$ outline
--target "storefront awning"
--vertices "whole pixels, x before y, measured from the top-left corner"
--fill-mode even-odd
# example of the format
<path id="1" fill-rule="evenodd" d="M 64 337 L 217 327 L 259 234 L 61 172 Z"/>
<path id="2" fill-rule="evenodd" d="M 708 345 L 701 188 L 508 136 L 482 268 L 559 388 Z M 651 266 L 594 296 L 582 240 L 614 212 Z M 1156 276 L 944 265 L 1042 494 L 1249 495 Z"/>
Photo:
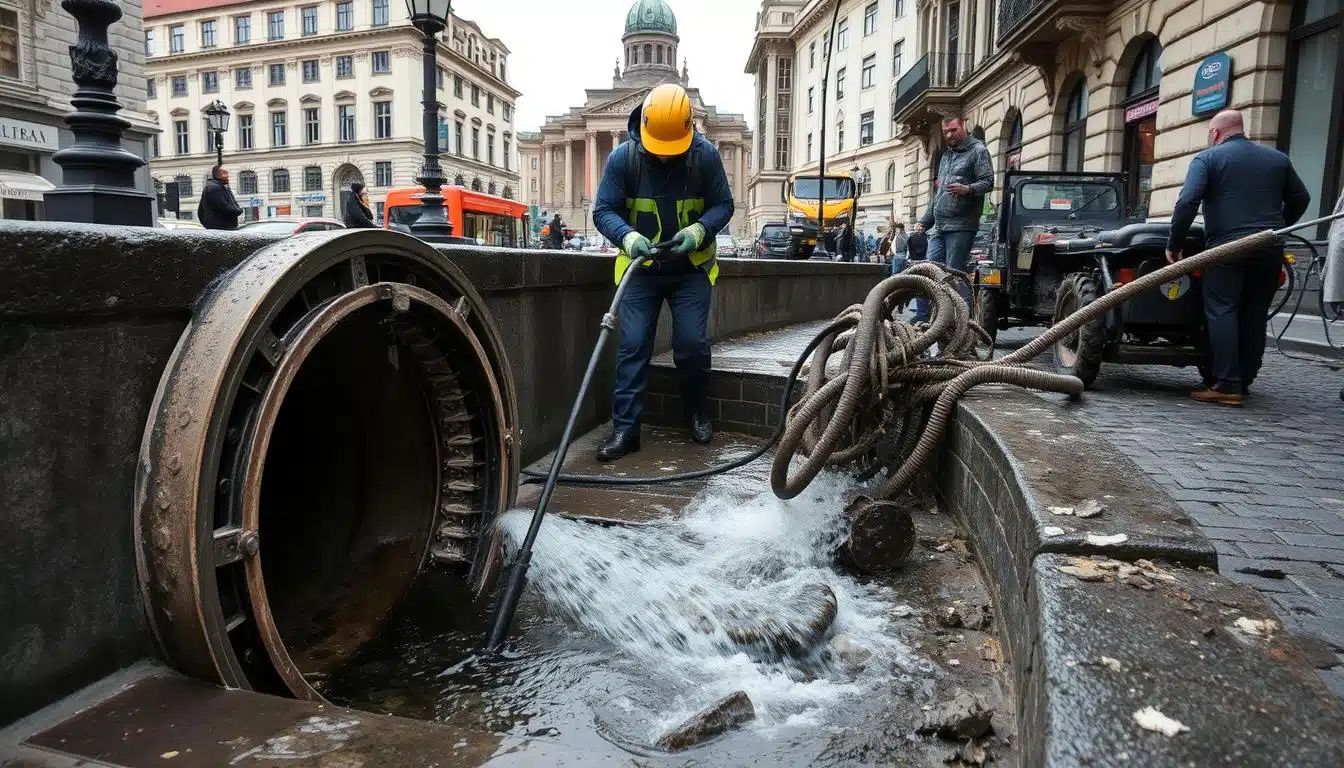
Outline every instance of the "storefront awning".
<path id="1" fill-rule="evenodd" d="M 0 198 L 14 199 L 27 201 L 42 202 L 44 194 L 55 189 L 55 185 L 44 178 L 34 174 L 15 171 L 0 171 Z"/>

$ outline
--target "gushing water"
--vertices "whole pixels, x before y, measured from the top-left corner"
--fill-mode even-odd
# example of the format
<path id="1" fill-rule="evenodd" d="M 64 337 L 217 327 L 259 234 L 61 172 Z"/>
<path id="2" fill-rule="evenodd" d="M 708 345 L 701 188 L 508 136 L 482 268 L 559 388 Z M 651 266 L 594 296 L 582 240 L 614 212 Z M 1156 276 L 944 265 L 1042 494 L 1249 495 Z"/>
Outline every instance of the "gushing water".
<path id="1" fill-rule="evenodd" d="M 884 586 L 861 583 L 832 569 L 833 553 L 845 533 L 842 514 L 851 480 L 824 474 L 798 499 L 786 502 L 730 476 L 717 477 L 683 515 L 636 527 L 605 527 L 548 516 L 535 543 L 528 588 L 554 612 L 611 647 L 614 667 L 626 667 L 644 687 L 613 698 L 605 717 L 624 721 L 638 740 L 649 739 L 720 697 L 741 689 L 748 693 L 757 712 L 757 729 L 771 730 L 827 723 L 827 714 L 849 699 L 902 679 L 926 678 L 932 666 L 912 654 L 888 624 L 897 596 Z M 499 521 L 509 549 L 519 545 L 530 521 L 531 510 L 511 512 Z M 845 635 L 844 654 L 832 651 L 839 643 L 826 640 Z"/>

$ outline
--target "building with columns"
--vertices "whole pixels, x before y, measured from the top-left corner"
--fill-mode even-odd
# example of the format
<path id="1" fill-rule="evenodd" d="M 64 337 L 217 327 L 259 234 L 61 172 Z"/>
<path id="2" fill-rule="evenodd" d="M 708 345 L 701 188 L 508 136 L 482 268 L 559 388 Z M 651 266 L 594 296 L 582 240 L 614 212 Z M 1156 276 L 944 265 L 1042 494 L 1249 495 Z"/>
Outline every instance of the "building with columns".
<path id="1" fill-rule="evenodd" d="M 891 95 L 896 85 L 917 58 L 916 0 L 840 0 L 824 113 L 821 85 L 836 3 L 819 0 L 763 0 L 757 16 L 755 40 L 745 70 L 756 78 L 756 161 L 749 184 L 749 228 L 756 233 L 767 222 L 785 218 L 784 189 L 790 173 L 814 173 L 819 168 L 822 122 L 826 124 L 826 174 L 851 174 L 859 181 L 860 193 L 857 229 L 881 236 L 891 215 L 903 221 L 907 153 L 912 145 L 893 118 Z"/>
<path id="2" fill-rule="evenodd" d="M 677 67 L 678 38 L 676 17 L 664 0 L 636 0 L 627 13 L 621 44 L 622 58 L 616 61 L 611 88 L 587 89 L 584 105 L 572 107 L 566 114 L 548 117 L 539 131 L 519 134 L 521 199 L 537 206 L 547 218 L 558 211 L 566 223 L 578 230 L 592 232 L 590 207 L 610 152 L 625 139 L 629 116 L 654 86 L 675 82 L 686 88 L 691 99 L 695 126 L 719 149 L 738 209 L 728 230 L 736 237 L 747 237 L 746 187 L 752 133 L 741 115 L 721 113 L 704 103 L 698 90 L 690 86 L 687 63 Z"/>

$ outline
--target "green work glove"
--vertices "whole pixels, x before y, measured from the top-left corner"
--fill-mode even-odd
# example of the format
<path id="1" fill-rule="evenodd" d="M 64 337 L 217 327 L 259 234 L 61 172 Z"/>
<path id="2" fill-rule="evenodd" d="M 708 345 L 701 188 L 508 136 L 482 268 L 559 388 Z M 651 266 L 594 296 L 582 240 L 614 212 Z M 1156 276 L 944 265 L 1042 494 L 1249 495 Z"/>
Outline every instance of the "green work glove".
<path id="1" fill-rule="evenodd" d="M 635 264 L 642 264 L 646 261 L 651 259 L 653 255 L 651 243 L 645 236 L 636 231 L 631 231 L 625 238 L 622 245 L 623 249 Z"/>
<path id="2" fill-rule="evenodd" d="M 699 249 L 706 233 L 704 227 L 697 222 L 677 232 L 671 240 L 672 245 L 670 252 L 679 256 L 688 256 L 693 252 Z"/>

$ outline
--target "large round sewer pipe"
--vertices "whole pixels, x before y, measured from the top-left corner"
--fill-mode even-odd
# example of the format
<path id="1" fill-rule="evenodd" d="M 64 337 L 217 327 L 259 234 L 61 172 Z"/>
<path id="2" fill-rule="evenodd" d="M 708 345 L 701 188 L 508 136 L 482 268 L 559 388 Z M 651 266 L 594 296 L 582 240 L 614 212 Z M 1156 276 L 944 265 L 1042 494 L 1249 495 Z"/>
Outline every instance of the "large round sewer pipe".
<path id="1" fill-rule="evenodd" d="M 138 576 L 152 627 L 168 662 L 187 674 L 223 685 L 321 700 L 305 676 L 331 669 L 360 650 L 424 568 L 458 569 L 479 593 L 487 589 L 501 558 L 491 524 L 515 499 L 519 466 L 517 395 L 499 334 L 482 299 L 458 268 L 432 247 L 405 234 L 368 230 L 295 236 L 265 248 L 214 282 L 201 297 L 160 381 L 142 445 L 136 484 L 135 528 Z"/>

